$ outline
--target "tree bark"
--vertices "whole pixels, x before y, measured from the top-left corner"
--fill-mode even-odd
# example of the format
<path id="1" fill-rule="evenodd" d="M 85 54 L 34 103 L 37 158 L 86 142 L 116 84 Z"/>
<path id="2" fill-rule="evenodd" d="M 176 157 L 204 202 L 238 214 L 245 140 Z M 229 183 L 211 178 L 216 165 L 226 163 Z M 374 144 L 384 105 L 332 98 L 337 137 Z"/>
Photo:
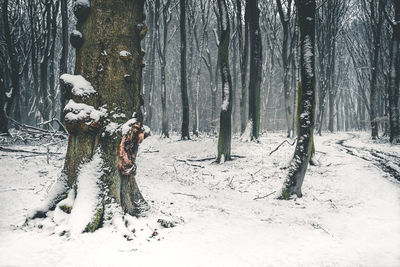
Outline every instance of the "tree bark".
<path id="1" fill-rule="evenodd" d="M 180 76 L 181 84 L 182 108 L 182 120 L 181 139 L 190 139 L 189 128 L 189 104 L 187 88 L 186 65 L 186 49 L 187 51 L 186 42 L 186 0 L 180 0 L 180 35 L 181 41 L 180 39 L 181 45 L 180 53 L 181 59 L 181 78 Z"/>
<path id="2" fill-rule="evenodd" d="M 167 106 L 167 57 L 168 35 L 168 25 L 170 21 L 169 8 L 171 1 L 169 0 L 163 5 L 162 9 L 163 21 L 163 34 L 162 38 L 161 38 L 160 33 L 160 26 L 158 22 L 158 18 L 156 19 L 157 29 L 157 35 L 158 39 L 159 51 L 161 70 L 161 93 L 162 115 L 162 120 L 161 135 L 164 137 L 169 138 L 169 128 Z M 156 13 L 159 13 L 160 7 L 160 0 L 156 0 Z M 161 46 L 161 39 L 162 39 L 162 44 L 162 49 Z"/>
<path id="3" fill-rule="evenodd" d="M 250 40 L 250 70 L 249 93 L 249 121 L 251 121 L 252 128 L 251 131 L 251 140 L 257 140 L 259 136 L 260 124 L 260 90 L 261 82 L 262 60 L 262 51 L 261 34 L 259 22 L 259 15 L 260 11 L 258 7 L 258 0 L 251 0 L 248 2 L 249 6 L 249 18 Z"/>
<path id="4" fill-rule="evenodd" d="M 242 30 L 243 26 L 241 18 L 242 16 L 241 0 L 237 0 L 238 33 L 239 43 L 240 64 L 241 82 L 240 108 L 241 128 L 241 133 L 244 133 L 247 123 L 246 109 L 247 97 L 247 74 L 249 51 L 249 19 L 248 15 L 249 11 L 248 5 L 248 1 L 246 1 L 245 12 L 245 21 L 244 26 L 245 32 L 243 40 L 243 32 Z"/>
<path id="5" fill-rule="evenodd" d="M 390 142 L 395 143 L 400 143 L 400 139 L 399 102 L 400 97 L 399 93 L 400 81 L 400 22 L 400 1 L 393 0 L 394 5 L 395 15 L 394 21 L 397 23 L 390 22 L 393 30 L 391 43 L 390 48 L 390 60 L 389 83 L 388 93 L 389 111 L 390 137 Z"/>
<path id="6" fill-rule="evenodd" d="M 50 0 L 47 0 L 45 4 L 45 18 L 42 18 L 45 20 L 45 24 L 44 37 L 41 57 L 40 64 L 40 101 L 41 105 L 39 107 L 43 121 L 47 121 L 50 119 L 50 115 L 52 107 L 51 102 L 49 89 L 48 85 L 49 77 L 49 59 L 51 39 L 51 4 Z"/>
<path id="7" fill-rule="evenodd" d="M 57 92 L 55 76 L 55 54 L 57 34 L 57 18 L 60 2 L 60 1 L 56 0 L 58 1 L 53 2 L 51 6 L 52 7 L 51 26 L 51 44 L 49 54 L 49 72 L 50 70 L 49 77 L 49 96 L 51 103 L 51 107 L 50 114 L 53 114 L 49 117 L 54 117 L 56 110 L 56 98 Z"/>
<path id="8" fill-rule="evenodd" d="M 45 216 L 47 210 L 55 209 L 60 201 L 66 197 L 68 191 L 76 192 L 75 201 L 79 198 L 80 192 L 85 189 L 80 187 L 82 179 L 95 179 L 97 185 L 101 188 L 91 219 L 82 231 L 91 232 L 99 228 L 105 219 L 104 215 L 113 199 L 121 206 L 123 211 L 131 215 L 138 216 L 149 208 L 138 188 L 135 178 L 136 168 L 135 159 L 139 145 L 146 136 L 142 124 L 143 120 L 141 109 L 143 102 L 140 91 L 144 53 L 140 43 L 147 31 L 143 12 L 144 0 L 133 1 L 117 0 L 91 0 L 89 13 L 75 13 L 78 17 L 77 29 L 84 35 L 84 41 L 82 47 L 76 50 L 76 59 L 75 74 L 80 76 L 61 77 L 61 82 L 67 87 L 66 94 L 69 101 L 66 107 L 66 126 L 69 133 L 68 146 L 64 168 L 61 176 L 56 187 L 60 189 L 53 199 L 49 199 L 45 208 L 37 211 L 32 218 Z M 77 93 L 73 80 L 79 78 L 84 79 L 91 84 L 85 86 L 84 93 Z M 80 174 L 88 164 L 96 164 L 98 171 L 82 178 Z M 72 214 L 75 208 L 79 207 L 72 206 Z M 84 116 L 78 116 L 83 112 Z"/>
<path id="9" fill-rule="evenodd" d="M 37 39 L 37 30 L 35 26 L 36 22 L 36 14 L 37 10 L 33 2 L 29 2 L 28 7 L 28 12 L 30 28 L 31 56 L 32 85 L 33 85 L 32 91 L 32 95 L 39 96 L 40 91 L 38 77 L 39 77 L 38 70 L 38 60 L 39 54 L 38 56 Z M 37 105 L 38 101 L 38 97 L 34 97 L 32 103 L 31 111 L 38 108 Z M 36 118 L 36 114 L 32 114 L 29 118 L 30 122 L 34 122 Z M 34 113 L 33 111 L 28 113 Z"/>
<path id="10" fill-rule="evenodd" d="M 3 134 L 9 134 L 8 129 L 8 121 L 5 110 L 6 99 L 6 95 L 5 80 L 3 69 L 0 69 L 0 133 Z M 2 62 L 1 62 L 2 64 L 4 63 Z"/>
<path id="11" fill-rule="evenodd" d="M 289 85 L 290 87 L 289 79 L 290 63 L 289 54 L 291 53 L 289 45 L 289 37 L 291 9 L 291 5 L 292 1 L 288 0 L 288 5 L 286 15 L 283 10 L 281 0 L 276 0 L 279 14 L 281 22 L 283 28 L 282 47 L 282 57 L 283 77 L 283 81 L 285 112 L 287 128 L 287 137 L 290 137 L 293 130 L 292 127 L 293 123 L 292 122 L 292 113 L 293 113 L 291 105 L 290 96 L 290 90 Z"/>
<path id="12" fill-rule="evenodd" d="M 60 73 L 61 75 L 67 73 L 68 69 L 68 64 L 69 44 L 68 35 L 69 27 L 68 10 L 67 1 L 63 0 L 61 0 L 61 6 L 62 28 L 62 47 L 60 63 Z M 63 111 L 66 103 L 65 94 L 65 89 L 64 87 L 61 83 L 60 86 L 61 91 L 60 98 L 60 120 L 63 124 L 64 122 L 64 113 Z M 61 127 L 60 125 L 60 130 L 62 130 Z"/>
<path id="13" fill-rule="evenodd" d="M 220 129 L 218 143 L 218 151 L 217 162 L 223 162 L 231 159 L 231 142 L 232 128 L 231 124 L 232 106 L 232 84 L 229 66 L 229 53 L 230 31 L 230 24 L 226 1 L 224 0 L 218 0 L 219 20 L 218 22 L 221 30 L 220 37 L 220 42 L 218 48 L 218 52 L 220 60 L 220 70 L 222 85 L 222 103 L 220 117 Z"/>
<path id="14" fill-rule="evenodd" d="M 4 0 L 2 6 L 2 13 L 4 29 L 4 38 L 11 67 L 10 71 L 11 75 L 11 87 L 6 96 L 6 105 L 5 110 L 7 116 L 10 116 L 14 100 L 19 93 L 19 69 L 16 50 L 14 44 L 13 46 L 13 41 L 11 33 L 9 20 L 8 13 L 8 0 Z M 7 119 L 3 119 L 7 121 Z"/>
<path id="15" fill-rule="evenodd" d="M 301 85 L 298 92 L 298 102 L 300 111 L 298 115 L 299 127 L 299 131 L 294 156 L 290 164 L 289 172 L 282 189 L 281 198 L 287 199 L 294 194 L 301 198 L 302 194 L 301 189 L 305 174 L 312 154 L 313 146 L 314 111 L 315 105 L 315 18 L 316 4 L 315 0 L 296 0 L 299 19 L 300 39 L 300 56 L 301 78 Z"/>
<path id="16" fill-rule="evenodd" d="M 150 26 L 151 34 L 149 43 L 150 47 L 146 49 L 150 51 L 150 56 L 148 70 L 146 71 L 147 77 L 144 82 L 145 92 L 145 110 L 146 114 L 145 119 L 145 124 L 152 128 L 152 122 L 153 110 L 152 106 L 153 102 L 153 88 L 155 79 L 154 76 L 156 64 L 155 60 L 156 48 L 156 38 L 157 34 L 156 27 L 158 27 L 157 22 L 159 17 L 159 13 L 153 10 L 153 6 L 149 6 L 149 14 Z"/>
<path id="17" fill-rule="evenodd" d="M 376 25 L 374 26 L 373 33 L 373 40 L 374 44 L 373 49 L 373 55 L 371 69 L 370 92 L 370 113 L 371 135 L 372 139 L 378 139 L 378 124 L 376 120 L 377 106 L 377 84 L 379 53 L 381 41 L 381 35 L 383 20 L 383 14 L 382 5 L 380 1 L 378 4 L 378 18 L 374 18 L 375 16 L 375 4 L 372 2 L 370 2 L 370 11 L 372 15 L 371 23 L 375 23 L 376 19 L 377 19 Z"/>

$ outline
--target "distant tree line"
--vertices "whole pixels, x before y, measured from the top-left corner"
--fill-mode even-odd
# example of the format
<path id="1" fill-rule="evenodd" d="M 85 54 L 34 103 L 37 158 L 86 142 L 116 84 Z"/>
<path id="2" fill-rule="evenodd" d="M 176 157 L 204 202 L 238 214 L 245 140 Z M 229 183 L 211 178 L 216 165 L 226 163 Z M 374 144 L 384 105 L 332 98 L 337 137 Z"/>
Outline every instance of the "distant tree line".
<path id="1" fill-rule="evenodd" d="M 215 133 L 225 122 L 227 117 L 231 118 L 232 133 L 244 134 L 249 127 L 250 138 L 257 138 L 260 133 L 267 131 L 285 130 L 288 136 L 296 136 L 297 93 L 300 75 L 298 42 L 300 37 L 297 11 L 293 0 L 228 0 L 221 2 L 217 0 L 147 0 L 145 4 L 146 22 L 148 33 L 142 44 L 146 53 L 144 61 L 145 66 L 141 88 L 144 101 L 145 123 L 163 136 L 168 137 L 171 131 L 181 133 L 182 137 L 188 138 L 201 132 Z M 316 131 L 321 135 L 323 131 L 370 130 L 372 138 L 385 135 L 394 141 L 399 140 L 399 12 L 399 0 L 333 0 L 329 1 L 317 0 L 316 5 Z M 0 7 L 0 89 L 0 124 L 2 133 L 7 133 L 9 127 L 15 126 L 12 120 L 31 125 L 40 125 L 45 128 L 58 126 L 54 123 L 45 123 L 56 119 L 63 121 L 63 109 L 65 102 L 59 76 L 64 73 L 73 73 L 75 50 L 67 42 L 77 23 L 73 14 L 74 0 L 22 0 L 16 1 L 2 0 Z M 229 111 L 220 113 L 226 95 L 229 99 Z M 221 70 L 221 64 L 229 73 L 229 80 Z M 219 6 L 227 9 L 221 14 Z M 228 84 L 229 90 L 222 89 Z M 229 33 L 225 28 L 229 24 Z"/>

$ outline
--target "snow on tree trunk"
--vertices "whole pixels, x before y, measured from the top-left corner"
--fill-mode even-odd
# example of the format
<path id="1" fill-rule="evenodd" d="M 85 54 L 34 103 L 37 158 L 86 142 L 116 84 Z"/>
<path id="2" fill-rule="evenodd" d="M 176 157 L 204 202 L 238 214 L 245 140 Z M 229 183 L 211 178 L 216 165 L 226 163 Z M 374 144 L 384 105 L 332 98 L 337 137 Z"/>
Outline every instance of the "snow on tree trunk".
<path id="1" fill-rule="evenodd" d="M 220 117 L 220 129 L 218 143 L 218 151 L 217 162 L 223 162 L 231 159 L 231 138 L 232 132 L 231 128 L 232 100 L 232 85 L 231 76 L 229 68 L 229 52 L 230 30 L 229 17 L 227 7 L 225 0 L 218 0 L 219 19 L 218 23 L 220 24 L 221 28 L 220 42 L 218 48 L 218 52 L 220 60 L 220 70 L 222 85 L 222 103 Z"/>
<path id="2" fill-rule="evenodd" d="M 42 207 L 30 214 L 29 218 L 44 217 L 48 211 L 61 209 L 70 213 L 70 230 L 76 233 L 84 231 L 92 232 L 101 226 L 108 203 L 114 202 L 120 205 L 123 211 L 134 216 L 138 216 L 149 207 L 139 191 L 135 178 L 136 168 L 135 159 L 138 147 L 148 133 L 143 126 L 141 108 L 143 100 L 140 91 L 144 52 L 140 44 L 148 29 L 143 22 L 145 18 L 143 11 L 144 1 L 102 0 L 91 0 L 89 7 L 86 0 L 83 6 L 75 6 L 74 12 L 77 17 L 77 28 L 83 35 L 84 42 L 76 52 L 76 60 L 75 75 L 63 74 L 60 79 L 66 89 L 65 98 L 69 99 L 64 111 L 67 129 L 69 133 L 68 148 L 62 175 L 54 186 L 48 199 Z M 73 206 L 68 207 L 64 202 L 72 197 L 68 204 Z"/>
<path id="3" fill-rule="evenodd" d="M 6 95 L 1 96 L 5 98 L 5 108 L 2 104 L 1 108 L 5 110 L 5 113 L 1 111 L 0 115 L 3 115 L 0 120 L 6 124 L 9 122 L 7 116 L 10 116 L 14 101 L 19 94 L 20 89 L 19 76 L 19 67 L 16 48 L 13 44 L 14 40 L 11 31 L 11 27 L 9 19 L 9 0 L 4 0 L 2 4 L 2 23 L 4 27 L 4 40 L 7 51 L 8 56 L 9 57 L 5 60 L 10 62 L 10 67 L 9 69 L 11 77 L 11 81 L 10 86 L 6 92 L 1 90 L 1 93 Z M 2 80 L 4 90 L 6 85 L 4 78 L 8 73 L 4 72 L 3 82 Z M 7 130 L 1 130 L 5 133 L 9 133 L 8 132 L 7 126 L 3 127 Z M 4 62 L 6 67 L 7 63 Z"/>
<path id="4" fill-rule="evenodd" d="M 262 60 L 262 51 L 261 34 L 259 22 L 259 17 L 260 11 L 258 7 L 258 0 L 254 0 L 249 2 L 249 12 L 250 45 L 250 71 L 249 94 L 249 119 L 252 123 L 251 136 L 251 140 L 257 140 L 259 136 L 260 124 L 260 90 L 261 82 Z"/>
<path id="5" fill-rule="evenodd" d="M 300 35 L 300 56 L 301 78 L 301 85 L 299 89 L 299 98 L 301 98 L 298 117 L 298 136 L 294 156 L 290 163 L 289 172 L 283 186 L 280 198 L 287 199 L 294 194 L 301 198 L 302 194 L 301 189 L 305 174 L 312 154 L 313 146 L 314 113 L 315 103 L 315 17 L 316 5 L 315 0 L 299 1 L 296 1 L 298 11 Z"/>

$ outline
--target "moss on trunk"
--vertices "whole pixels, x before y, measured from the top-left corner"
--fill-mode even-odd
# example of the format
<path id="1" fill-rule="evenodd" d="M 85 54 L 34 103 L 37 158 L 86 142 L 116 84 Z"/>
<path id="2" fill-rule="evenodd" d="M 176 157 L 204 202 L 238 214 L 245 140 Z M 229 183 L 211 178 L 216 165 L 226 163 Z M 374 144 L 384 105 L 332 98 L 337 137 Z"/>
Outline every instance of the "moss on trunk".
<path id="1" fill-rule="evenodd" d="M 135 179 L 136 168 L 135 161 L 138 146 L 143 140 L 145 136 L 142 122 L 143 118 L 141 110 L 143 100 L 140 94 L 144 52 L 141 48 L 141 41 L 146 33 L 147 29 L 143 22 L 145 18 L 143 11 L 144 0 L 127 1 L 123 0 L 90 0 L 90 10 L 82 13 L 75 12 L 78 16 L 77 29 L 82 33 L 84 42 L 76 52 L 76 60 L 75 75 L 80 75 L 91 84 L 96 92 L 86 96 L 77 95 L 73 93 L 71 84 L 66 84 L 66 97 L 79 104 L 85 104 L 101 113 L 100 118 L 93 118 L 91 114 L 84 118 L 69 119 L 66 115 L 66 124 L 69 134 L 68 146 L 63 173 L 66 178 L 59 181 L 66 184 L 66 191 L 75 189 L 80 184 L 76 183 L 82 164 L 91 161 L 95 151 L 99 153 L 102 160 L 102 173 L 97 178 L 100 184 L 104 185 L 103 192 L 98 197 L 97 209 L 93 213 L 93 218 L 87 225 L 84 231 L 93 232 L 102 225 L 105 201 L 111 198 L 121 205 L 123 210 L 131 215 L 137 216 L 149 207 L 140 192 Z M 114 130 L 107 130 L 109 125 L 117 125 Z M 58 195 L 53 203 L 58 203 L 62 198 Z M 78 114 L 72 109 L 67 112 Z M 71 207 L 65 210 L 74 209 Z"/>
<path id="2" fill-rule="evenodd" d="M 301 77 L 301 86 L 299 86 L 298 105 L 298 136 L 294 156 L 291 162 L 287 179 L 285 180 L 280 198 L 287 199 L 294 194 L 301 198 L 302 194 L 301 188 L 304 178 L 313 150 L 313 133 L 315 118 L 315 29 L 315 13 L 316 5 L 315 0 L 305 1 L 298 0 L 296 3 L 298 9 L 300 36 L 300 55 Z"/>

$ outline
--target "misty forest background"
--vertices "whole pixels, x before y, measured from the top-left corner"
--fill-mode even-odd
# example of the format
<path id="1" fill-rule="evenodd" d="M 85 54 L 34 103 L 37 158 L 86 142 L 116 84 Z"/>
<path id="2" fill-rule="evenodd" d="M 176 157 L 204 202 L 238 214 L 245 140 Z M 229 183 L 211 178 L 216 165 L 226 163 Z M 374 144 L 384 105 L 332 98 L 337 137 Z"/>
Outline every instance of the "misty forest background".
<path id="1" fill-rule="evenodd" d="M 398 54 L 399 34 L 399 1 L 357 0 L 318 0 L 316 18 L 316 78 L 317 97 L 315 130 L 320 134 L 326 130 L 331 131 L 372 130 L 372 138 L 390 135 L 390 110 L 393 118 L 391 139 L 398 137 L 399 87 L 399 58 Z M 0 44 L 1 133 L 7 133 L 9 127 L 18 127 L 18 123 L 43 127 L 47 129 L 60 127 L 58 121 L 63 122 L 63 108 L 65 104 L 59 80 L 60 74 L 74 72 L 75 50 L 68 41 L 74 34 L 76 21 L 73 15 L 73 1 L 47 0 L 23 0 L 13 1 L 3 0 L 1 5 Z M 259 2 L 259 26 L 261 39 L 262 63 L 260 94 L 260 132 L 275 131 L 286 131 L 289 136 L 293 136 L 296 128 L 296 101 L 299 78 L 299 33 L 296 10 L 293 0 L 268 0 Z M 148 31 L 141 45 L 145 51 L 143 75 L 141 88 L 144 102 L 144 123 L 154 131 L 168 137 L 170 132 L 180 132 L 182 123 L 180 36 L 179 0 L 148 0 L 145 4 L 146 23 Z M 187 44 L 186 71 L 190 115 L 189 119 L 191 135 L 196 135 L 200 132 L 216 133 L 219 126 L 219 114 L 222 101 L 221 79 L 219 72 L 220 59 L 218 55 L 219 38 L 221 29 L 218 23 L 218 8 L 214 0 L 187 0 L 186 5 L 186 40 Z M 250 41 L 255 32 L 249 28 L 249 21 L 254 15 L 245 0 L 228 1 L 228 11 L 231 30 L 229 38 L 229 65 L 232 78 L 232 131 L 242 135 L 248 122 L 250 69 Z"/>

